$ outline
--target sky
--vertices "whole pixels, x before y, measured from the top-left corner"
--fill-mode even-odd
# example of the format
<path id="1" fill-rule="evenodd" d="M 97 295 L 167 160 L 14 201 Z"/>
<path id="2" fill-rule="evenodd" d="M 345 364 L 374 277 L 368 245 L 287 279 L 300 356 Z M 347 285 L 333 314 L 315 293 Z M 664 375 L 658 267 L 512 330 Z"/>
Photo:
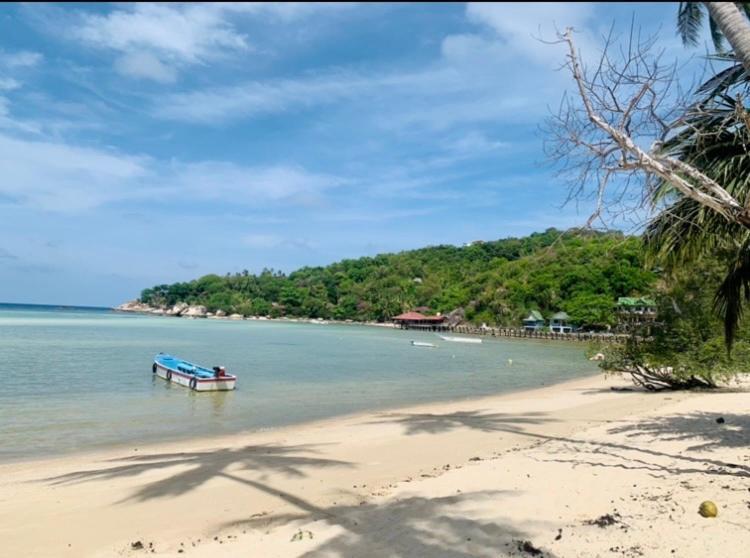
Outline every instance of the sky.
<path id="1" fill-rule="evenodd" d="M 690 57 L 675 35 L 676 3 L 380 4 L 134 4 L 106 4 L 9 4 L 0 11 L 0 301 L 111 306 L 136 297 L 145 286 L 193 279 L 206 274 L 270 268 L 291 271 L 302 266 L 438 244 L 460 244 L 585 224 L 588 208 L 565 205 L 566 189 L 545 158 L 540 126 L 572 84 L 560 67 L 565 49 L 539 39 L 554 39 L 556 28 L 574 27 L 583 53 L 595 52 L 611 24 L 625 31 L 632 19 L 677 58 Z"/>

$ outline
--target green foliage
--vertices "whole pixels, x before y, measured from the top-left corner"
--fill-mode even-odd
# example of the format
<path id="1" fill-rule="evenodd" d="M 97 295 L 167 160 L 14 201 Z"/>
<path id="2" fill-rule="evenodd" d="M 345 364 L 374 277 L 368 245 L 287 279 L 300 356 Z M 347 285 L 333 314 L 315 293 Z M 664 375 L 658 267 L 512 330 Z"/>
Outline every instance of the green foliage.
<path id="1" fill-rule="evenodd" d="M 605 369 L 629 372 L 640 369 L 652 371 L 669 370 L 667 374 L 660 374 L 659 380 L 672 387 L 712 386 L 738 373 L 750 371 L 750 326 L 741 327 L 738 332 L 734 349 L 730 356 L 724 343 L 721 319 L 711 310 L 714 302 L 714 293 L 723 279 L 724 267 L 717 258 L 695 260 L 691 266 L 674 272 L 662 286 L 657 297 L 659 322 L 647 328 L 651 331 L 639 331 L 624 345 L 596 346 L 591 352 L 603 352 L 607 359 L 600 364 Z"/>
<path id="2" fill-rule="evenodd" d="M 691 266 L 702 258 L 718 256 L 724 265 L 723 279 L 713 287 L 714 309 L 723 320 L 726 346 L 731 348 L 740 326 L 744 305 L 750 298 L 750 229 L 729 219 L 695 200 L 678 195 L 669 183 L 662 183 L 656 193 L 654 201 L 664 209 L 649 225 L 643 237 L 651 259 L 668 270 Z M 750 91 L 750 81 L 741 64 L 735 63 L 714 76 L 698 88 L 695 102 L 673 125 L 674 132 L 661 147 L 663 153 L 689 164 L 716 181 L 744 207 L 750 205 L 750 159 L 747 148 L 749 140 L 747 96 Z M 722 61 L 735 62 L 733 54 L 719 56 Z"/>
<path id="3" fill-rule="evenodd" d="M 541 310 L 545 317 L 559 310 L 567 311 L 575 324 L 588 328 L 604 328 L 615 323 L 614 304 L 618 296 L 649 294 L 655 281 L 655 274 L 643 268 L 641 239 L 620 234 L 575 230 L 564 232 L 550 229 L 522 238 L 510 238 L 463 247 L 441 246 L 343 261 L 324 267 L 306 267 L 289 274 L 264 269 L 258 276 L 245 272 L 228 276 L 209 275 L 191 282 L 155 286 L 142 292 L 140 301 L 154 305 L 172 305 L 178 302 L 206 305 L 211 312 L 221 309 L 228 313 L 384 321 L 399 313 L 426 305 L 434 312 L 447 313 L 462 307 L 469 321 L 478 324 L 517 326 L 531 309 Z"/>

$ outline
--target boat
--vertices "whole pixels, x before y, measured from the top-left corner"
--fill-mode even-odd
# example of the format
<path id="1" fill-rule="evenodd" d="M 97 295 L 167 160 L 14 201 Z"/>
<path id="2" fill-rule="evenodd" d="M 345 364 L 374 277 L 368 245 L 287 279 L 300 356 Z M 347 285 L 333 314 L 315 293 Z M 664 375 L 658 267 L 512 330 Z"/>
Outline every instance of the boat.
<path id="1" fill-rule="evenodd" d="M 164 353 L 159 353 L 154 359 L 152 370 L 153 374 L 169 382 L 178 384 L 189 388 L 195 391 L 220 391 L 235 390 L 237 377 L 226 373 L 224 367 L 217 366 L 212 369 L 205 368 Z"/>
<path id="2" fill-rule="evenodd" d="M 478 338 L 470 338 L 450 336 L 446 336 L 440 335 L 443 340 L 452 342 L 471 343 L 477 344 L 482 342 L 482 340 Z"/>
<path id="3" fill-rule="evenodd" d="M 432 343 L 416 341 L 412 340 L 410 345 L 417 347 L 424 347 L 435 348 L 438 346 Z"/>

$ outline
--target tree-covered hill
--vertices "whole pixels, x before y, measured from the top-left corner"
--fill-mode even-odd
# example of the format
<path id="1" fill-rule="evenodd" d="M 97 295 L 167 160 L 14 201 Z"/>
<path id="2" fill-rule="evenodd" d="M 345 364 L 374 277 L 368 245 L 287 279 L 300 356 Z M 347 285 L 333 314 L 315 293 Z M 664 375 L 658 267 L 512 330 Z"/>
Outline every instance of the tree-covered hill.
<path id="1" fill-rule="evenodd" d="M 403 311 L 426 306 L 433 312 L 447 313 L 462 308 L 467 321 L 492 325 L 518 325 L 531 309 L 540 309 L 545 316 L 559 310 L 567 311 L 574 323 L 587 327 L 603 327 L 616 322 L 614 306 L 617 297 L 648 294 L 655 284 L 655 274 L 643 268 L 642 244 L 639 238 L 621 234 L 576 230 L 564 232 L 550 229 L 526 237 L 474 243 L 464 247 L 442 245 L 404 252 L 345 260 L 323 267 L 305 267 L 288 274 L 266 269 L 256 275 L 245 272 L 223 276 L 208 275 L 189 282 L 156 286 L 142 291 L 141 302 L 162 307 L 181 302 L 204 305 L 211 311 L 257 315 L 366 320 L 386 320 Z"/>

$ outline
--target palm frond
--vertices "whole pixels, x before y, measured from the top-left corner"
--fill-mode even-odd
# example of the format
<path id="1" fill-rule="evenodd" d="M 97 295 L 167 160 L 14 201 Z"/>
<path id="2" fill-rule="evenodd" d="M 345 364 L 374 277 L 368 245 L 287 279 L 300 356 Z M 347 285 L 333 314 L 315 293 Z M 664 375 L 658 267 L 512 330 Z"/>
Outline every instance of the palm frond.
<path id="1" fill-rule="evenodd" d="M 722 282 L 714 298 L 714 308 L 717 313 L 724 321 L 725 341 L 728 351 L 732 348 L 743 312 L 744 303 L 750 300 L 750 244 L 745 243 L 738 252 L 734 261 L 731 265 L 728 273 Z"/>
<path id="2" fill-rule="evenodd" d="M 704 102 L 710 101 L 714 96 L 724 92 L 734 87 L 747 85 L 749 78 L 742 65 L 737 61 L 737 57 L 733 51 L 720 51 L 709 55 L 706 59 L 722 63 L 733 63 L 732 65 L 720 71 L 710 78 L 696 89 L 696 95 Z M 745 5 L 750 9 L 750 3 Z"/>
<path id="3" fill-rule="evenodd" d="M 721 30 L 713 18 L 709 16 L 709 24 L 712 41 L 715 48 L 718 52 L 722 52 L 724 49 L 724 36 Z"/>
<path id="4" fill-rule="evenodd" d="M 667 272 L 681 273 L 706 256 L 717 257 L 727 265 L 727 270 L 714 297 L 714 310 L 723 321 L 727 349 L 731 350 L 743 313 L 744 304 L 750 299 L 750 230 L 734 223 L 697 202 L 678 193 L 668 184 L 663 182 L 652 192 L 652 204 L 663 209 L 647 227 L 644 236 L 649 263 L 661 265 Z M 744 206 L 750 205 L 750 134 L 748 112 L 745 102 L 750 88 L 748 74 L 736 63 L 707 80 L 698 90 L 698 99 L 673 123 L 671 136 L 661 145 L 660 152 L 694 166 L 720 184 Z M 711 57 L 724 61 L 735 61 L 733 53 L 720 53 Z"/>
<path id="5" fill-rule="evenodd" d="M 682 40 L 683 44 L 690 46 L 697 46 L 699 41 L 700 33 L 704 15 L 702 5 L 698 2 L 680 2 L 678 11 L 677 26 L 678 33 Z"/>

